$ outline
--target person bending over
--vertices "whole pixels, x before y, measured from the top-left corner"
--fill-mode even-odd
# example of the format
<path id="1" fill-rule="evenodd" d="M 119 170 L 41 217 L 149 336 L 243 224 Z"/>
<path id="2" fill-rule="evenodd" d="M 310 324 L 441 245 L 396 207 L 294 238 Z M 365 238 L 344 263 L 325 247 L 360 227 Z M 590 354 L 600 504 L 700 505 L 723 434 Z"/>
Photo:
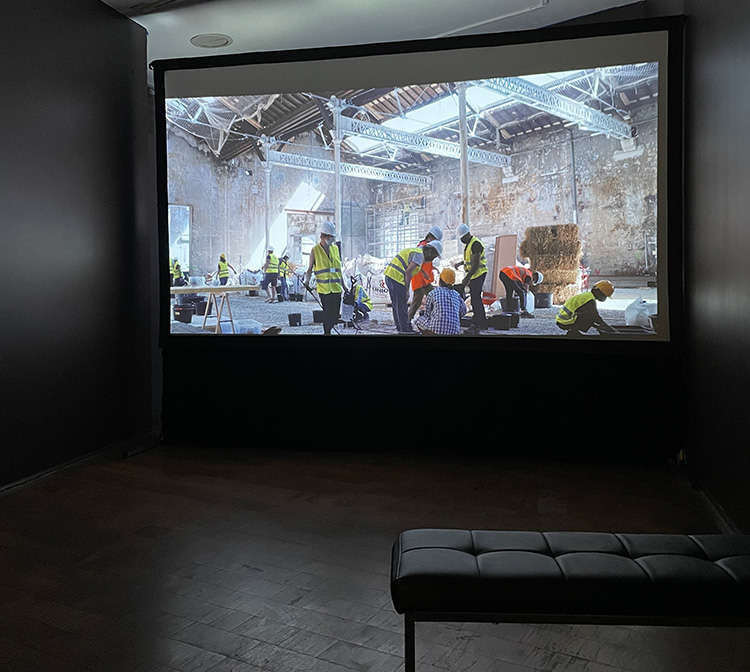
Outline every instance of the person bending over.
<path id="1" fill-rule="evenodd" d="M 591 290 L 576 295 L 567 300 L 560 310 L 556 318 L 557 326 L 571 336 L 579 335 L 583 332 L 587 332 L 591 327 L 595 327 L 600 331 L 614 332 L 615 330 L 603 320 L 599 314 L 596 303 L 598 301 L 602 302 L 614 294 L 614 286 L 608 280 L 603 280 L 596 283 Z"/>

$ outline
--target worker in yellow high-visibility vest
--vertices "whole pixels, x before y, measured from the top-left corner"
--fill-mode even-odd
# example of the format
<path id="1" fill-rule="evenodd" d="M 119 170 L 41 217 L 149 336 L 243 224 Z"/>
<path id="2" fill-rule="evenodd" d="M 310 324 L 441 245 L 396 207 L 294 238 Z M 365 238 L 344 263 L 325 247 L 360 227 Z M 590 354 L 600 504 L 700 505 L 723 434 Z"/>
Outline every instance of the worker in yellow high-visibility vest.
<path id="1" fill-rule="evenodd" d="M 279 260 L 274 254 L 274 248 L 269 246 L 265 263 L 262 267 L 265 273 L 265 276 L 261 286 L 265 289 L 267 297 L 266 303 L 273 303 L 276 299 L 276 285 L 278 281 L 279 265 Z"/>
<path id="2" fill-rule="evenodd" d="M 177 257 L 173 258 L 170 268 L 171 270 L 171 282 L 172 286 L 180 286 L 184 285 L 184 281 L 181 266 Z"/>
<path id="3" fill-rule="evenodd" d="M 229 269 L 231 269 L 236 276 L 237 273 L 233 266 L 227 262 L 226 256 L 223 252 L 219 258 L 216 274 L 218 278 L 221 285 L 226 285 L 228 281 L 229 277 Z"/>
<path id="4" fill-rule="evenodd" d="M 567 300 L 560 310 L 556 318 L 556 325 L 569 335 L 573 336 L 588 331 L 593 325 L 597 330 L 610 332 L 615 330 L 601 318 L 596 305 L 597 301 L 602 302 L 613 295 L 614 287 L 610 281 L 603 280 L 596 283 L 590 291 L 580 293 Z"/>
<path id="5" fill-rule="evenodd" d="M 471 301 L 473 316 L 473 322 L 467 333 L 475 333 L 486 327 L 485 311 L 482 299 L 482 289 L 487 273 L 487 266 L 484 243 L 472 234 L 467 224 L 463 223 L 458 227 L 457 236 L 464 245 L 463 263 L 459 261 L 459 265 L 463 264 L 465 271 L 465 276 L 461 284 L 465 288 L 468 284 Z"/>
<path id="6" fill-rule="evenodd" d="M 313 272 L 316 278 L 316 288 L 323 312 L 323 324 L 324 334 L 329 335 L 339 320 L 341 299 L 343 283 L 342 269 L 339 249 L 335 242 L 336 238 L 335 226 L 330 220 L 323 223 L 320 235 L 320 242 L 311 249 L 308 268 L 305 275 L 305 284 L 308 288 Z"/>
<path id="7" fill-rule="evenodd" d="M 412 247 L 401 250 L 390 262 L 384 272 L 386 286 L 389 292 L 394 320 L 398 333 L 415 333 L 408 315 L 408 294 L 412 278 L 421 268 L 425 261 L 431 262 L 442 254 L 442 243 L 436 239 L 427 243 L 422 247 Z"/>

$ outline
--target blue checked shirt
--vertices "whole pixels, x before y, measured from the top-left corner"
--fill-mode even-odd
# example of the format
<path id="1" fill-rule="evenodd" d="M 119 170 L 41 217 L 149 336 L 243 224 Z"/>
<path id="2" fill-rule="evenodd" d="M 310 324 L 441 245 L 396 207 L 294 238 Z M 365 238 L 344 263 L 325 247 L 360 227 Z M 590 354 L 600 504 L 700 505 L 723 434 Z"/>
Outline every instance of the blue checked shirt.
<path id="1" fill-rule="evenodd" d="M 425 300 L 424 315 L 418 317 L 415 323 L 418 328 L 425 329 L 439 335 L 457 335 L 461 333 L 460 318 L 467 313 L 466 305 L 458 292 L 450 288 L 438 287 L 430 292 Z"/>

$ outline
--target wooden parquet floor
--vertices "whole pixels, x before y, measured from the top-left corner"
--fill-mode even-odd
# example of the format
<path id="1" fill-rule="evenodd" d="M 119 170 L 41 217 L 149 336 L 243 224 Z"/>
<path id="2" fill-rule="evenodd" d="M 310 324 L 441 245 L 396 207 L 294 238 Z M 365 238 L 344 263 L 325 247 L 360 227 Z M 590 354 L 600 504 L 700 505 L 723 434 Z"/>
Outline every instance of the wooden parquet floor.
<path id="1" fill-rule="evenodd" d="M 399 531 L 412 527 L 703 533 L 719 531 L 710 510 L 679 473 L 666 467 L 548 463 L 446 454 L 380 454 L 159 447 L 130 458 L 99 456 L 0 494 L 0 671 L 44 672 L 402 672 L 402 623 L 389 602 L 390 547 Z M 418 672 L 651 672 L 736 671 L 750 669 L 750 637 L 747 629 L 461 624 L 417 624 Z"/>

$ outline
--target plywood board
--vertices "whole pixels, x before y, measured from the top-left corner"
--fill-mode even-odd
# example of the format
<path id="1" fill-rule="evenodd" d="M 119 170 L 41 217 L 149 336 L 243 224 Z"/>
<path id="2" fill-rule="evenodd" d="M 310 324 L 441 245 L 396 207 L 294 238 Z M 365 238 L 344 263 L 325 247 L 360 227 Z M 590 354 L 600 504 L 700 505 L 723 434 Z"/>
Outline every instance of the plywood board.
<path id="1" fill-rule="evenodd" d="M 498 276 L 501 269 L 510 266 L 517 265 L 517 234 L 505 235 L 496 237 L 495 244 L 495 251 L 493 268 L 492 287 L 491 292 L 499 297 L 505 297 L 505 288 Z"/>

